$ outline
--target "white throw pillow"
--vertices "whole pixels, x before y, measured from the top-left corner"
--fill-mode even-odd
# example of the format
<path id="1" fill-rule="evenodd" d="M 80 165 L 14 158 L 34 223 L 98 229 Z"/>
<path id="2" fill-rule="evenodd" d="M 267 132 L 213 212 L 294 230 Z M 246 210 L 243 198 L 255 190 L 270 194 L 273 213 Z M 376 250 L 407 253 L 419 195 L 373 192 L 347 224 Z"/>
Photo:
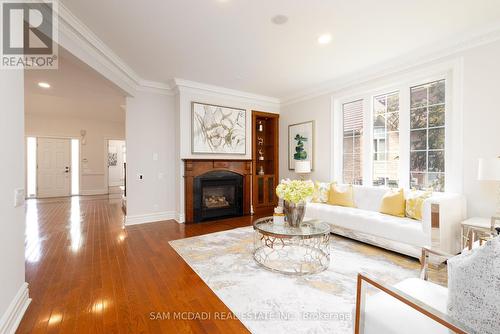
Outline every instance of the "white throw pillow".
<path id="1" fill-rule="evenodd" d="M 448 314 L 453 318 L 470 327 L 475 333 L 490 334 L 496 334 L 500 333 L 500 237 L 497 237 L 485 243 L 482 247 L 469 251 L 465 251 L 461 254 L 448 260 Z"/>

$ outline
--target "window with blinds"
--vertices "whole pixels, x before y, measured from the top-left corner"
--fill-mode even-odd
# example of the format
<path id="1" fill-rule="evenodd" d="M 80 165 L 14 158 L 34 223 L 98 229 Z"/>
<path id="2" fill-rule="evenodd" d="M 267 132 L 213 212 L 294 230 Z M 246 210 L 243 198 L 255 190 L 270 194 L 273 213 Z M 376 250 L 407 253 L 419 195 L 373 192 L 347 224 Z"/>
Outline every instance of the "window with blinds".
<path id="1" fill-rule="evenodd" d="M 362 152 L 363 130 L 363 100 L 358 100 L 352 102 L 346 103 L 342 105 L 343 133 L 343 182 L 347 184 L 356 184 L 360 185 L 363 183 L 362 174 Z"/>

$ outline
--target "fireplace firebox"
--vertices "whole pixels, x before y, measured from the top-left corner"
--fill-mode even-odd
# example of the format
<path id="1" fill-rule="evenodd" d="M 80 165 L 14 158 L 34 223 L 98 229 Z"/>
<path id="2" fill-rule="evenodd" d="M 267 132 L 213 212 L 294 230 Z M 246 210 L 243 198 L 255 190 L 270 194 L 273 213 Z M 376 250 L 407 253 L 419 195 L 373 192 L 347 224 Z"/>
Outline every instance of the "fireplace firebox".
<path id="1" fill-rule="evenodd" d="M 234 172 L 226 171 L 211 171 L 194 178 L 193 187 L 193 200 L 194 222 L 199 222 L 209 220 L 239 216 L 243 216 L 243 176 Z"/>

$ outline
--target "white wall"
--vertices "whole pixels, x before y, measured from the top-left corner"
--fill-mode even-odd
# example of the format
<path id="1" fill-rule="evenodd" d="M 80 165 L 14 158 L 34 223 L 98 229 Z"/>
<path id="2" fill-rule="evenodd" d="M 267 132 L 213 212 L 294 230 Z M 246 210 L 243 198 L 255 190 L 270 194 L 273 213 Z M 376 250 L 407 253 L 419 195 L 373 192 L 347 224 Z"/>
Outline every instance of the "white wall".
<path id="1" fill-rule="evenodd" d="M 279 113 L 280 109 L 278 103 L 271 102 L 266 100 L 253 97 L 245 97 L 243 92 L 240 97 L 238 96 L 224 92 L 223 88 L 219 93 L 208 89 L 180 87 L 178 95 L 176 97 L 178 129 L 176 141 L 179 143 L 179 151 L 177 157 L 179 163 L 177 167 L 176 180 L 177 187 L 176 192 L 179 198 L 177 202 L 177 210 L 180 222 L 184 222 L 184 191 L 183 164 L 182 159 L 231 159 L 235 160 L 252 158 L 252 136 L 251 121 L 252 111 L 261 111 L 275 113 Z M 201 154 L 192 154 L 191 143 L 191 130 L 192 102 L 197 102 L 246 109 L 246 155 Z"/>
<path id="2" fill-rule="evenodd" d="M 124 160 L 124 156 L 126 148 L 125 147 L 125 141 L 121 140 L 109 140 L 108 145 L 108 153 L 117 153 L 117 162 L 116 166 L 108 166 L 108 182 L 109 186 L 124 186 L 124 166 L 123 168 Z"/>
<path id="3" fill-rule="evenodd" d="M 315 180 L 329 180 L 330 176 L 330 166 L 328 158 L 330 155 L 332 139 L 331 126 L 331 117 L 330 113 L 331 99 L 331 95 L 323 95 L 312 99 L 283 107 L 280 116 L 280 178 L 298 178 L 293 170 L 288 170 L 288 125 L 313 120 L 315 121 L 315 133 L 313 153 L 314 153 L 313 169 L 310 177 Z"/>
<path id="4" fill-rule="evenodd" d="M 126 111 L 127 168 L 127 225 L 171 219 L 176 219 L 175 167 L 177 167 L 176 150 L 175 98 L 171 96 L 142 92 L 137 92 L 136 96 L 127 98 Z M 143 174 L 143 179 L 139 181 L 138 174 Z"/>
<path id="5" fill-rule="evenodd" d="M 22 71 L 12 70 L 0 70 L 0 107 L 2 119 L 0 123 L 0 153 L 2 160 L 0 167 L 0 257 L 0 332 L 13 332 L 24 312 L 29 302 L 27 298 L 27 285 L 25 281 L 24 252 L 25 217 L 24 206 L 14 208 L 14 189 L 24 188 L 24 172 L 25 168 L 24 161 L 24 79 Z"/>
<path id="6" fill-rule="evenodd" d="M 294 177 L 293 173 L 288 171 L 287 165 L 282 162 L 287 160 L 286 149 L 288 144 L 287 129 L 289 124 L 312 120 L 316 121 L 316 147 L 315 170 L 312 174 L 312 178 L 327 181 L 330 177 L 332 142 L 331 111 L 333 98 L 343 95 L 347 91 L 352 91 L 379 88 L 388 84 L 393 80 L 397 80 L 407 72 L 420 71 L 440 63 L 458 59 L 463 60 L 463 96 L 462 100 L 463 114 L 462 130 L 463 136 L 463 154 L 462 158 L 463 170 L 463 192 L 468 198 L 468 216 L 491 216 L 495 210 L 495 185 L 477 181 L 477 158 L 482 157 L 488 157 L 492 158 L 500 155 L 500 132 L 497 127 L 500 122 L 500 113 L 498 105 L 498 95 L 497 91 L 500 86 L 500 41 L 468 50 L 412 69 L 376 79 L 365 81 L 359 80 L 360 84 L 351 86 L 345 89 L 324 94 L 304 101 L 282 106 L 280 119 L 281 175 Z"/>
<path id="7" fill-rule="evenodd" d="M 500 76 L 500 41 L 493 44 L 483 46 L 464 53 L 464 83 L 463 146 L 463 157 L 464 189 L 468 199 L 469 216 L 481 216 L 490 217 L 495 211 L 498 185 L 489 182 L 477 181 L 478 158 L 492 158 L 500 156 L 500 109 L 499 98 Z"/>
<path id="8" fill-rule="evenodd" d="M 122 122 L 114 122 L 96 119 L 84 119 L 73 117 L 68 117 L 61 114 L 43 113 L 32 113 L 27 109 L 25 122 L 26 136 L 32 136 L 41 137 L 45 136 L 54 137 L 68 137 L 81 139 L 80 130 L 86 129 L 86 145 L 80 145 L 80 194 L 85 195 L 102 194 L 108 192 L 107 169 L 107 139 L 125 139 L 125 124 Z"/>

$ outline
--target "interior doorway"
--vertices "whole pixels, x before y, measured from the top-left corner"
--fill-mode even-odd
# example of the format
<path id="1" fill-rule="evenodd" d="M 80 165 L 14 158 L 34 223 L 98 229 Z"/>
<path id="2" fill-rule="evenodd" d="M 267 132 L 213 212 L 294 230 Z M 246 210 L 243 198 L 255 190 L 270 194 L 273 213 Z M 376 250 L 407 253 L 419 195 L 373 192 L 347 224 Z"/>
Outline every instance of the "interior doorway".
<path id="1" fill-rule="evenodd" d="M 41 137 L 27 137 L 26 175 L 27 189 L 27 197 L 47 198 L 52 197 L 64 197 L 79 194 L 79 139 L 63 138 Z"/>
<path id="2" fill-rule="evenodd" d="M 121 198 L 124 193 L 125 187 L 125 175 L 126 153 L 126 144 L 125 140 L 108 140 L 107 146 L 108 160 L 108 190 L 110 197 L 116 196 L 116 198 Z"/>

